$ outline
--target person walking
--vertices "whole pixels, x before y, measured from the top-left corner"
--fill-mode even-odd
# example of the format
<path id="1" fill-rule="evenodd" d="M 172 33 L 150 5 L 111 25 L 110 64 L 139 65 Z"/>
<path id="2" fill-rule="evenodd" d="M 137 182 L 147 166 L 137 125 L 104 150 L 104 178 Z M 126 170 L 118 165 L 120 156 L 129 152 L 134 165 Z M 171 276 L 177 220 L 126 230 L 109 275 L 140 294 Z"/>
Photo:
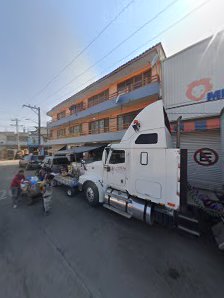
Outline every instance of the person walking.
<path id="1" fill-rule="evenodd" d="M 18 199 L 21 192 L 21 183 L 25 180 L 24 171 L 25 170 L 19 170 L 17 174 L 16 174 L 11 182 L 10 187 L 12 199 L 13 204 L 13 208 L 17 208 L 18 204 Z"/>
<path id="2" fill-rule="evenodd" d="M 52 187 L 52 183 L 53 175 L 49 174 L 48 173 L 45 177 L 43 188 L 42 195 L 43 193 L 43 205 L 45 214 L 48 215 L 51 208 L 52 196 L 53 192 Z"/>

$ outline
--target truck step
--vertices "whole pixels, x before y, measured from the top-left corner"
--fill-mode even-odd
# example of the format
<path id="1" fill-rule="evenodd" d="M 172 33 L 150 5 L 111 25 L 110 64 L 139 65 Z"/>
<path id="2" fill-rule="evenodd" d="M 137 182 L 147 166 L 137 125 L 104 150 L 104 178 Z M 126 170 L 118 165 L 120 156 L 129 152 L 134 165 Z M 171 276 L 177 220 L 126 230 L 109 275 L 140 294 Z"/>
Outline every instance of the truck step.
<path id="1" fill-rule="evenodd" d="M 200 235 L 199 231 L 193 230 L 181 225 L 178 225 L 177 227 L 178 229 L 188 233 L 192 235 L 197 236 L 199 237 Z"/>
<path id="2" fill-rule="evenodd" d="M 187 213 L 178 213 L 177 216 L 176 221 L 177 219 L 177 227 L 178 229 L 186 232 L 195 236 L 200 236 L 199 221 L 193 214 Z"/>
<path id="3" fill-rule="evenodd" d="M 106 192 L 106 194 L 107 196 L 111 196 L 117 199 L 125 202 L 128 201 L 128 195 L 125 193 L 114 189 L 108 188 Z"/>
<path id="4" fill-rule="evenodd" d="M 103 204 L 104 207 L 123 216 L 127 218 L 131 218 L 132 216 L 129 214 L 114 207 L 107 204 Z"/>
<path id="5" fill-rule="evenodd" d="M 194 223 L 199 223 L 198 219 L 188 216 L 189 215 L 178 214 L 178 218 L 188 221 Z"/>

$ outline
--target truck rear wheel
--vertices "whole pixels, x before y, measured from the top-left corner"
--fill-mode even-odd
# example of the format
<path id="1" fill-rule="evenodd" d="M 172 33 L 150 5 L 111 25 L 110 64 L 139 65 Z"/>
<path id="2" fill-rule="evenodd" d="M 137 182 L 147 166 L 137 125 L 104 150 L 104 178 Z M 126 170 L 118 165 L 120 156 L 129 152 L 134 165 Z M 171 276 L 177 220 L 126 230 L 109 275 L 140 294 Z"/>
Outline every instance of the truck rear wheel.
<path id="1" fill-rule="evenodd" d="M 96 206 L 99 204 L 99 194 L 97 186 L 92 182 L 87 182 L 85 185 L 84 189 L 86 198 L 89 204 L 90 205 L 95 207 Z"/>

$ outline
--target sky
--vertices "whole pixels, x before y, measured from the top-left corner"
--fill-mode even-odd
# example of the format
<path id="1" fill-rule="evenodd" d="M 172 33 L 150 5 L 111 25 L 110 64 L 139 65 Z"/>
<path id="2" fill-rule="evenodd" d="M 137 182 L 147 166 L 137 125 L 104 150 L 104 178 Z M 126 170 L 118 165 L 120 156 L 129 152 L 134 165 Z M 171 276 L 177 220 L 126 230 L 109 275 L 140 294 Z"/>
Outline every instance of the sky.
<path id="1" fill-rule="evenodd" d="M 23 104 L 40 106 L 42 125 L 51 119 L 45 115 L 52 107 L 144 51 L 157 43 L 161 41 L 167 57 L 223 29 L 224 25 L 223 18 L 224 0 L 159 0 L 155 1 L 147 0 L 75 0 L 40 0 L 36 1 L 24 0 L 0 0 L 0 124 L 0 131 L 13 130 L 11 119 L 19 118 L 20 129 L 33 130 L 37 121 L 37 116 L 29 108 L 22 108 Z M 149 22 L 134 35 L 132 34 L 146 22 Z"/>

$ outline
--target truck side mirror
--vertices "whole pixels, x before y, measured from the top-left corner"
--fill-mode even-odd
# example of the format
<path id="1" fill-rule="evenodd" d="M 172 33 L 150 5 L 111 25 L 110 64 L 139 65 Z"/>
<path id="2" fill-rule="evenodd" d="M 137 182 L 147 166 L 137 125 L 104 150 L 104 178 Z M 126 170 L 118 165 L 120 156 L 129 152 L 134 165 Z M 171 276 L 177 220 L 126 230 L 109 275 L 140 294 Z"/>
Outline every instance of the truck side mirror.
<path id="1" fill-rule="evenodd" d="M 106 150 L 104 150 L 102 155 L 102 159 L 104 166 L 106 163 L 107 158 L 107 154 Z"/>

